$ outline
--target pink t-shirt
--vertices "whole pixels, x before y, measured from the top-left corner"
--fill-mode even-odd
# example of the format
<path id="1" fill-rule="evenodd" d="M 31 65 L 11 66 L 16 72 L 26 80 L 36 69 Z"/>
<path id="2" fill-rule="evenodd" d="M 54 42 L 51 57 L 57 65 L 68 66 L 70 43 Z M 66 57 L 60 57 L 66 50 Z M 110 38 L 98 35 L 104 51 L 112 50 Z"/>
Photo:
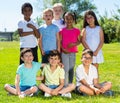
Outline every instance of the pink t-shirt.
<path id="1" fill-rule="evenodd" d="M 72 53 L 74 53 L 78 52 L 77 46 L 71 47 L 73 48 L 68 48 L 67 46 L 71 43 L 76 43 L 78 40 L 78 38 L 80 34 L 80 30 L 77 28 L 70 29 L 64 28 L 60 31 L 60 35 L 62 36 L 62 46 L 65 50 L 66 49 Z"/>

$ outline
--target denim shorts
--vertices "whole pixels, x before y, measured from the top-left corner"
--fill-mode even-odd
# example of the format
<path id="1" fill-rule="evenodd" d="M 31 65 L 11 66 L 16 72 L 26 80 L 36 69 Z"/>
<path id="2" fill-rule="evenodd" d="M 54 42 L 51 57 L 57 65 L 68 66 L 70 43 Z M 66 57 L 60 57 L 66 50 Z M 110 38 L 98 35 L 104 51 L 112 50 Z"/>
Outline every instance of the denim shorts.
<path id="1" fill-rule="evenodd" d="M 21 86 L 20 87 L 20 91 L 24 91 L 31 88 L 32 87 L 34 86 Z M 10 85 L 11 87 L 16 88 L 15 85 Z M 33 85 L 35 86 L 37 85 Z"/>
<path id="2" fill-rule="evenodd" d="M 52 89 L 55 89 L 59 86 L 57 85 L 48 85 L 46 86 Z"/>

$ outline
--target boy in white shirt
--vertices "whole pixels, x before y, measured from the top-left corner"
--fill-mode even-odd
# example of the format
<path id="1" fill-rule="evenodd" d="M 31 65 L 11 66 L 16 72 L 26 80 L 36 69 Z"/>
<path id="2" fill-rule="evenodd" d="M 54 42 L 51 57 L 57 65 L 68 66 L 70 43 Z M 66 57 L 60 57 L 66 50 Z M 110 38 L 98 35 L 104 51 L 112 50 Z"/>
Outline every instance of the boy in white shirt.
<path id="1" fill-rule="evenodd" d="M 21 11 L 24 17 L 24 20 L 19 21 L 18 24 L 18 32 L 20 36 L 20 51 L 25 48 L 29 48 L 32 49 L 34 57 L 34 60 L 32 60 L 37 62 L 38 61 L 37 48 L 38 50 L 37 44 L 38 46 L 37 39 L 38 37 L 39 39 L 38 25 L 30 18 L 32 14 L 33 10 L 33 8 L 31 4 L 29 3 L 24 3 L 21 8 Z M 23 62 L 20 58 L 20 64 L 24 63 Z"/>
<path id="2" fill-rule="evenodd" d="M 92 62 L 93 56 L 93 52 L 91 50 L 87 49 L 83 51 L 82 56 L 82 63 L 84 64 L 79 65 L 76 70 L 76 82 L 77 82 L 76 86 L 76 90 L 78 93 L 90 95 L 97 95 L 106 93 L 107 91 L 111 89 L 112 85 L 111 82 L 109 82 L 99 83 L 97 70 L 95 66 L 91 64 Z"/>

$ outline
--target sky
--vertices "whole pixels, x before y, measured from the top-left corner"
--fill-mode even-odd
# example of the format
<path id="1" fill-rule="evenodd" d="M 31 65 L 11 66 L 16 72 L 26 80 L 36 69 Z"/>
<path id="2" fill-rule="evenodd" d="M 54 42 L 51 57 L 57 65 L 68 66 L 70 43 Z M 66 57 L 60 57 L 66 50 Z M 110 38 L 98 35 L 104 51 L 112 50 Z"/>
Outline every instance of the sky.
<path id="1" fill-rule="evenodd" d="M 18 20 L 19 22 L 22 18 L 23 20 L 23 15 L 21 13 L 21 8 L 22 4 L 26 2 L 30 2 L 32 4 L 33 8 L 33 13 L 31 17 L 31 18 L 35 19 L 36 17 L 40 17 L 42 11 L 36 6 L 38 6 L 41 4 L 38 5 L 37 2 L 38 4 L 37 0 L 1 0 L 0 5 L 0 31 L 6 31 L 4 30 L 8 31 L 8 32 L 17 30 L 17 26 Z M 107 12 L 109 17 L 111 16 L 111 12 L 116 11 L 117 9 L 116 5 L 120 5 L 120 0 L 93 0 L 93 2 L 92 3 L 96 5 L 98 13 L 97 16 L 100 14 L 100 15 L 104 15 L 105 13 L 106 10 Z M 120 9 L 120 6 L 119 7 Z"/>

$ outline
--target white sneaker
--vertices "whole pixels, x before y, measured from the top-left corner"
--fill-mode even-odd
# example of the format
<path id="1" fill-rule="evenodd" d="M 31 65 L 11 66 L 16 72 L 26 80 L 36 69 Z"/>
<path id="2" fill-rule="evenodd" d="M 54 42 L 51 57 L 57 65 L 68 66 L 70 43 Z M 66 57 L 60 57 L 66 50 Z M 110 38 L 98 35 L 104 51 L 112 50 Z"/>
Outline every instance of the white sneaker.
<path id="1" fill-rule="evenodd" d="M 71 98 L 71 93 L 66 93 L 61 95 L 62 97 L 66 97 Z"/>
<path id="2" fill-rule="evenodd" d="M 21 92 L 21 95 L 20 93 L 19 98 L 23 98 L 27 95 L 23 92 Z"/>
<path id="3" fill-rule="evenodd" d="M 46 97 L 50 97 L 51 95 L 45 92 L 44 96 Z"/>

